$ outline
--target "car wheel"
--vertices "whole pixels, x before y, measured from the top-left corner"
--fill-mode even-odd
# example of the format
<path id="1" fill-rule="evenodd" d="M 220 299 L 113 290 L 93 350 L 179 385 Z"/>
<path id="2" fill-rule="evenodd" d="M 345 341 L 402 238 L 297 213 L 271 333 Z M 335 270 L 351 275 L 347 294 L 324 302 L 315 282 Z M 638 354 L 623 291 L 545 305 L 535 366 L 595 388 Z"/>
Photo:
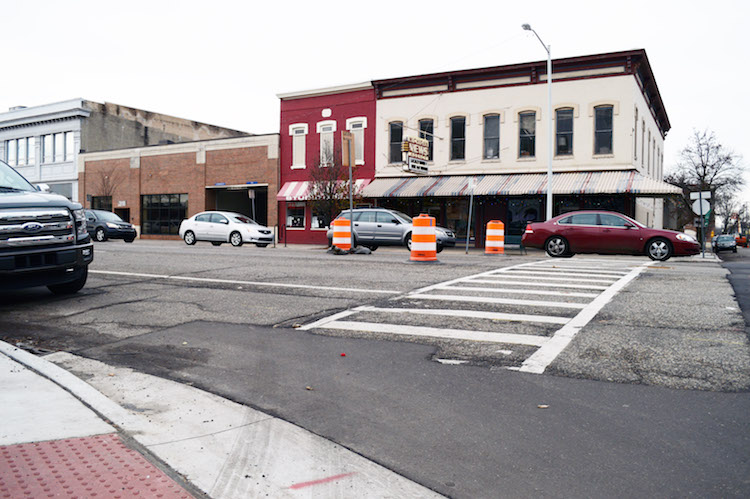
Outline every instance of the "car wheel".
<path id="1" fill-rule="evenodd" d="M 212 245 L 217 246 L 219 246 L 223 243 L 218 241 L 214 241 L 213 240 Z"/>
<path id="2" fill-rule="evenodd" d="M 369 249 L 374 252 L 374 251 L 378 249 L 379 246 L 375 245 L 372 245 L 368 246 Z"/>
<path id="3" fill-rule="evenodd" d="M 568 243 L 566 239 L 560 236 L 552 236 L 546 241 L 545 246 L 545 250 L 549 256 L 554 257 L 566 257 L 569 253 L 569 247 Z"/>
<path id="4" fill-rule="evenodd" d="M 737 247 L 733 248 L 733 253 L 737 253 L 737 248 L 735 248 Z"/>
<path id="5" fill-rule="evenodd" d="M 125 239 L 124 241 L 127 243 L 131 243 L 135 240 L 133 239 Z"/>
<path id="6" fill-rule="evenodd" d="M 407 235 L 405 241 L 405 245 L 410 252 L 412 248 L 412 234 L 410 233 L 408 234 Z"/>
<path id="7" fill-rule="evenodd" d="M 658 261 L 665 261 L 671 257 L 672 253 L 672 247 L 668 240 L 661 238 L 656 238 L 648 242 L 646 254 L 653 260 Z"/>
<path id="8" fill-rule="evenodd" d="M 443 245 L 438 244 L 436 248 L 436 252 L 439 253 L 443 251 L 444 247 Z"/>
<path id="9" fill-rule="evenodd" d="M 256 243 L 256 245 L 257 247 L 264 248 L 268 246 L 268 244 L 266 243 Z"/>
<path id="10" fill-rule="evenodd" d="M 103 228 L 97 228 L 95 232 L 95 237 L 96 241 L 101 242 L 107 241 L 107 237 L 105 232 Z"/>
<path id="11" fill-rule="evenodd" d="M 52 293 L 57 294 L 71 294 L 75 293 L 84 287 L 87 280 L 88 268 L 89 267 L 85 267 L 80 277 L 74 281 L 66 283 L 53 285 L 49 285 L 48 288 Z"/>
<path id="12" fill-rule="evenodd" d="M 240 233 L 236 231 L 235 231 L 230 234 L 229 240 L 230 238 L 230 242 L 234 247 L 238 247 L 242 246 L 243 242 L 242 237 Z"/>
<path id="13" fill-rule="evenodd" d="M 186 231 L 183 237 L 184 240 L 187 245 L 193 245 L 197 242 L 196 241 L 195 235 L 193 231 L 187 230 L 189 231 Z"/>

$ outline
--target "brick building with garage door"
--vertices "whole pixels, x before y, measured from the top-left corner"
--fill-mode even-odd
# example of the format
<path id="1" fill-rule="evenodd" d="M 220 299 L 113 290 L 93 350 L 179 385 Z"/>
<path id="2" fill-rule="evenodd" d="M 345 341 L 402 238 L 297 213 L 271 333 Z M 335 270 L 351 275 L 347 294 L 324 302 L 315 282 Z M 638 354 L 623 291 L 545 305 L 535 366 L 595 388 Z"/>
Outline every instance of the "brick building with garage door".
<path id="1" fill-rule="evenodd" d="M 237 212 L 249 216 L 259 223 L 274 228 L 277 224 L 278 161 L 279 134 L 268 134 L 232 138 L 124 149 L 82 154 L 78 156 L 79 200 L 86 208 L 99 208 L 115 212 L 125 220 L 134 224 L 141 238 L 162 239 L 177 239 L 180 221 L 204 210 L 219 210 Z"/>

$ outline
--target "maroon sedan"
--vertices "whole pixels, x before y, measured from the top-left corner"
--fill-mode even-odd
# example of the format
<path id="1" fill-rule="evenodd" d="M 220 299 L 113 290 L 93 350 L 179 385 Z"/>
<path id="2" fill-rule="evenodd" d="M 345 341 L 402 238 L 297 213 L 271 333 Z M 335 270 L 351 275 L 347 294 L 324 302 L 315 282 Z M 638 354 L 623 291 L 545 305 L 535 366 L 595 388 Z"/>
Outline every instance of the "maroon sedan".
<path id="1" fill-rule="evenodd" d="M 551 257 L 560 257 L 571 256 L 576 253 L 587 253 L 647 255 L 654 260 L 663 261 L 673 256 L 683 256 L 699 254 L 700 248 L 698 242 L 691 236 L 680 232 L 648 228 L 642 224 L 620 213 L 601 211 L 580 211 L 566 213 L 545 222 L 532 223 L 528 225 L 522 238 L 522 244 L 527 247 L 544 249 Z"/>

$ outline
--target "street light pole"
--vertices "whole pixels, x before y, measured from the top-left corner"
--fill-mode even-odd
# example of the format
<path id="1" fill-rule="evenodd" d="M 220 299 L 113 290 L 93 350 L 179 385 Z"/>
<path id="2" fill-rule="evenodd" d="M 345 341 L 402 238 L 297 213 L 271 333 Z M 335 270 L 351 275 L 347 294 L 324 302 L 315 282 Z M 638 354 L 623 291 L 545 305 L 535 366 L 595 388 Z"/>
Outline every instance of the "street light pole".
<path id="1" fill-rule="evenodd" d="M 554 136 L 552 128 L 552 72 L 551 45 L 546 45 L 535 30 L 528 24 L 523 24 L 522 27 L 525 30 L 532 31 L 545 49 L 547 53 L 547 78 L 548 100 L 548 154 L 547 177 L 547 191 L 546 214 L 546 221 L 552 218 L 553 207 L 552 180 L 553 179 L 552 172 L 553 147 L 554 143 L 553 138 Z"/>

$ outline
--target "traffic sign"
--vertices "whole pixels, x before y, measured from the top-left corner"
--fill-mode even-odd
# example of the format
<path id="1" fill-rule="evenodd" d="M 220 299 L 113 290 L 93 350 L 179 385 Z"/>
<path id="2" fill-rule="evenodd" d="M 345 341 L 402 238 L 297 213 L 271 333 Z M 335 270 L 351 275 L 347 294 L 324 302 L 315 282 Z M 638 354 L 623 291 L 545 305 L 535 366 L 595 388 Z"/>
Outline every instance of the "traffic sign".
<path id="1" fill-rule="evenodd" d="M 710 209 L 710 204 L 707 200 L 703 199 L 699 200 L 696 199 L 692 204 L 692 209 L 696 215 L 707 214 Z"/>
<path id="2" fill-rule="evenodd" d="M 711 192 L 709 191 L 704 191 L 700 192 L 690 192 L 690 198 L 691 200 L 702 199 L 711 199 Z"/>

